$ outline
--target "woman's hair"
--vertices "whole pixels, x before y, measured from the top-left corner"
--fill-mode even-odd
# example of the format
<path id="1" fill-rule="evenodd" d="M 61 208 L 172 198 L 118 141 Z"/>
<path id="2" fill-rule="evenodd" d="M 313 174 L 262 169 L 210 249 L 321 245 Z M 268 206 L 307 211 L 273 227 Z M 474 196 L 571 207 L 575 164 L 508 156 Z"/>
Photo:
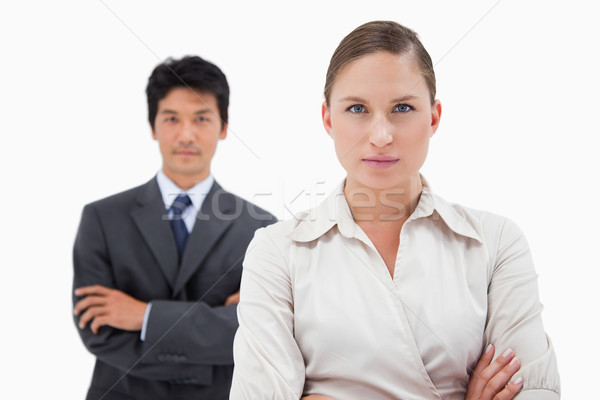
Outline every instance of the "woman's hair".
<path id="1" fill-rule="evenodd" d="M 371 21 L 356 28 L 342 40 L 332 55 L 327 73 L 324 91 L 325 101 L 329 104 L 332 87 L 342 69 L 349 63 L 365 55 L 377 52 L 386 52 L 400 55 L 407 54 L 414 60 L 415 69 L 423 75 L 429 90 L 432 105 L 435 99 L 436 89 L 435 74 L 430 56 L 421 43 L 416 32 L 393 21 Z"/>

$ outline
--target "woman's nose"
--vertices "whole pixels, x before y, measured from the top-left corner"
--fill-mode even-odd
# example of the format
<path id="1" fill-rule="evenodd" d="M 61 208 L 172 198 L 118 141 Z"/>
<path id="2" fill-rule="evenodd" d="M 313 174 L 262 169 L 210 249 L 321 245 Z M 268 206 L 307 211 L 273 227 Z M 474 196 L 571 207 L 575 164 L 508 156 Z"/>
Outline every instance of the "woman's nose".
<path id="1" fill-rule="evenodd" d="M 374 146 L 382 148 L 389 144 L 393 141 L 393 137 L 391 133 L 391 129 L 385 116 L 378 118 L 375 124 L 371 129 L 369 136 L 369 140 Z"/>

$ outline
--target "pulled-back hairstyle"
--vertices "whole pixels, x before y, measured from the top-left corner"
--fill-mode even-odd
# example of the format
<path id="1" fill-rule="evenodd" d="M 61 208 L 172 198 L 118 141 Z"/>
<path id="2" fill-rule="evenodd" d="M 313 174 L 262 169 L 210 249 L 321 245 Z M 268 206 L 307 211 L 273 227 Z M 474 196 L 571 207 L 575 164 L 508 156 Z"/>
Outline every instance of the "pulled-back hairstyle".
<path id="1" fill-rule="evenodd" d="M 408 54 L 412 59 L 416 70 L 423 75 L 430 93 L 431 103 L 435 101 L 436 89 L 435 75 L 431 58 L 414 31 L 393 21 L 371 21 L 356 28 L 342 40 L 332 55 L 327 73 L 324 91 L 325 101 L 329 105 L 332 88 L 341 70 L 349 63 L 365 55 L 377 52 L 385 52 L 399 55 Z"/>
<path id="2" fill-rule="evenodd" d="M 183 87 L 202 92 L 211 93 L 216 97 L 220 117 L 223 126 L 228 122 L 229 88 L 227 80 L 222 71 L 215 65 L 197 56 L 186 56 L 178 60 L 169 58 L 155 68 L 149 78 L 146 90 L 148 106 L 148 118 L 151 126 L 154 130 L 154 124 L 158 108 L 159 101 L 165 97 L 171 89 Z"/>

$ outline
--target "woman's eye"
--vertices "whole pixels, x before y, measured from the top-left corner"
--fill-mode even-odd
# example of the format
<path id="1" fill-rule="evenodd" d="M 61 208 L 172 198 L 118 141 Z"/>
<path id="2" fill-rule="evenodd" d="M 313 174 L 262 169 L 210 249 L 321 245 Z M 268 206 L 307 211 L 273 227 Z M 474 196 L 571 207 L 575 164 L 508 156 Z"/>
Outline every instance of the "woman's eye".
<path id="1" fill-rule="evenodd" d="M 412 110 L 414 108 L 406 104 L 399 104 L 395 106 L 393 111 L 396 112 L 405 113 Z"/>
<path id="2" fill-rule="evenodd" d="M 362 105 L 353 105 L 349 107 L 348 107 L 347 111 L 349 111 L 353 113 L 361 113 L 365 112 L 365 107 Z"/>

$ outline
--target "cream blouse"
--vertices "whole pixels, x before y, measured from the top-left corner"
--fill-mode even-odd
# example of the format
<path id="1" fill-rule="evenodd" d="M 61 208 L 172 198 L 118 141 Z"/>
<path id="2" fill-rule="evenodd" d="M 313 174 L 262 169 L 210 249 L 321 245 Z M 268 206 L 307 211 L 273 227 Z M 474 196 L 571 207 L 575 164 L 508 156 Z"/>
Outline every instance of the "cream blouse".
<path id="1" fill-rule="evenodd" d="M 554 350 L 543 329 L 536 275 L 526 240 L 517 226 L 506 218 L 452 204 L 433 194 L 425 181 L 418 206 L 402 227 L 393 280 L 371 241 L 353 219 L 344 195 L 342 184 L 318 207 L 294 220 L 280 222 L 257 231 L 245 257 L 238 311 L 239 325 L 234 344 L 235 367 L 230 399 L 256 399 L 298 400 L 302 395 L 323 394 L 340 400 L 419 399 L 464 399 L 469 373 L 489 342 L 496 345 L 496 357 L 510 346 L 521 361 L 521 369 L 514 377 L 524 377 L 524 387 L 515 399 L 560 399 L 560 384 Z"/>

